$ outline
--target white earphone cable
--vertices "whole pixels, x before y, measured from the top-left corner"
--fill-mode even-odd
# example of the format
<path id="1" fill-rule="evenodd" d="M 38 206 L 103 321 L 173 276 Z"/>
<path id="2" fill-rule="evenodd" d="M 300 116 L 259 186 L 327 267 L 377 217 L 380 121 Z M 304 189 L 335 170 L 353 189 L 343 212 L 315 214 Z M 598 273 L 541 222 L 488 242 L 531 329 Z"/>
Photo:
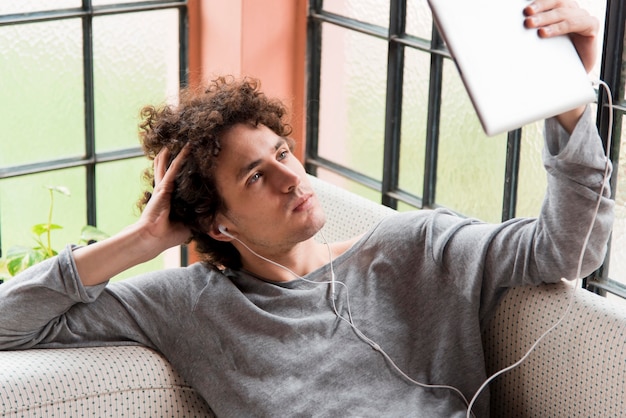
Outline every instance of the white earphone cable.
<path id="1" fill-rule="evenodd" d="M 419 382 L 413 379 L 400 369 L 385 351 L 374 341 L 368 337 L 354 324 L 350 304 L 349 289 L 345 283 L 336 280 L 332 259 L 332 251 L 322 232 L 320 234 L 328 250 L 329 266 L 332 280 L 316 282 L 306 279 L 285 266 L 278 263 L 257 253 L 241 240 L 221 229 L 221 232 L 237 241 L 251 253 L 261 259 L 288 272 L 300 280 L 317 285 L 328 284 L 330 289 L 332 309 L 337 318 L 347 323 L 353 330 L 358 337 L 382 355 L 391 367 L 406 380 L 422 388 L 446 389 L 456 393 L 465 403 L 467 410 L 466 418 L 474 416 L 472 409 L 481 392 L 497 377 L 521 365 L 530 355 L 544 338 L 563 322 L 571 310 L 574 302 L 574 295 L 578 286 L 582 269 L 583 260 L 595 223 L 606 187 L 610 169 L 610 156 L 613 116 L 613 107 L 610 87 L 601 80 L 597 83 L 606 89 L 608 98 L 609 114 L 609 128 L 607 142 L 606 164 L 598 199 L 594 211 L 593 218 L 583 242 L 578 262 L 575 284 L 571 292 L 566 310 L 559 320 L 548 329 L 536 340 L 525 354 L 515 363 L 498 371 L 485 380 L 469 402 L 460 390 L 452 386 L 437 384 L 427 384 Z M 336 284 L 343 286 L 346 292 L 346 310 L 348 319 L 339 313 L 336 304 Z"/>
<path id="2" fill-rule="evenodd" d="M 347 323 L 353 330 L 358 337 L 369 345 L 376 351 L 380 353 L 384 358 L 403 378 L 412 383 L 423 388 L 446 389 L 456 393 L 463 401 L 467 408 L 469 405 L 468 400 L 459 389 L 449 385 L 431 384 L 427 384 L 419 382 L 413 379 L 400 369 L 386 352 L 374 341 L 365 335 L 354 323 L 351 310 L 349 293 L 349 289 L 345 283 L 336 280 L 334 270 L 332 259 L 332 253 L 329 244 L 324 236 L 322 231 L 319 232 L 328 250 L 329 260 L 329 266 L 331 273 L 331 280 L 318 282 L 307 279 L 299 275 L 287 267 L 259 254 L 253 250 L 245 243 L 232 235 L 228 234 L 229 236 L 237 241 L 251 253 L 257 257 L 275 266 L 285 270 L 300 280 L 317 285 L 326 284 L 330 285 L 331 300 L 332 308 L 337 318 Z M 347 319 L 339 313 L 336 305 L 335 288 L 336 283 L 343 286 L 346 291 L 346 309 L 348 317 Z"/>

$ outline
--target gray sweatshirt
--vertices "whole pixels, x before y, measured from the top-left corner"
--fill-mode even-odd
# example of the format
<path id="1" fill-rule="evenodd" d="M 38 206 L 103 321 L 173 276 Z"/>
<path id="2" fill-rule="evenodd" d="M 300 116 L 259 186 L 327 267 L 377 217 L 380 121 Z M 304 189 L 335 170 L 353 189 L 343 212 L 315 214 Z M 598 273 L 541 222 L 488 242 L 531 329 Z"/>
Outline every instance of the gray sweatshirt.
<path id="1" fill-rule="evenodd" d="M 517 219 L 495 225 L 458 217 L 443 210 L 397 213 L 384 219 L 332 263 L 337 281 L 335 300 L 340 319 L 333 312 L 329 287 L 330 265 L 287 283 L 278 283 L 240 271 L 219 272 L 199 263 L 187 267 L 154 272 L 120 282 L 87 288 L 81 285 L 69 246 L 56 258 L 47 260 L 0 286 L 0 349 L 142 344 L 162 352 L 185 379 L 204 397 L 218 417 L 324 416 L 465 417 L 466 406 L 460 396 L 450 389 L 420 387 L 401 375 L 379 351 L 373 349 L 347 321 L 351 312 L 355 327 L 381 347 L 397 367 L 418 383 L 454 386 L 469 400 L 486 378 L 481 333 L 503 293 L 511 286 L 574 279 L 583 239 L 592 220 L 605 165 L 605 157 L 588 109 L 570 139 L 554 120 L 547 121 L 544 159 L 548 174 L 548 192 L 539 219 Z M 592 272 L 602 262 L 612 223 L 612 203 L 607 187 L 584 260 L 582 276 Z M 479 417 L 488 417 L 488 392 L 483 394 L 472 411 Z"/>

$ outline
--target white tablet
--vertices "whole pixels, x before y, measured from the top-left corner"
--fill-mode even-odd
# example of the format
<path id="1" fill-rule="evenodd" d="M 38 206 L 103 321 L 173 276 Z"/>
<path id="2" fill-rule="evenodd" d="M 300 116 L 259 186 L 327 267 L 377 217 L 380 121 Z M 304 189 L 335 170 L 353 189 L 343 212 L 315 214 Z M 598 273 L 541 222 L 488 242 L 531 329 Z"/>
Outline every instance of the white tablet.
<path id="1" fill-rule="evenodd" d="M 523 9 L 529 4 L 529 0 L 428 0 L 437 26 L 455 62 L 485 132 L 490 136 L 518 128 L 532 122 L 547 118 L 596 100 L 596 92 L 570 39 L 565 36 L 547 39 L 538 38 L 537 29 L 525 29 Z"/>

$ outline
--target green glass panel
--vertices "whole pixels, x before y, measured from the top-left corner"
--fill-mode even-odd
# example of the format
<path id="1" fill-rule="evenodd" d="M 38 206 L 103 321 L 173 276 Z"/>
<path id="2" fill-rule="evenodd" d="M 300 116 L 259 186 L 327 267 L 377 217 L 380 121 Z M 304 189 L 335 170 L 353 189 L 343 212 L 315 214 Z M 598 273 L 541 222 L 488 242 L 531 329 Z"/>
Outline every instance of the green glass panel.
<path id="1" fill-rule="evenodd" d="M 429 82 L 430 60 L 429 54 L 411 49 L 405 49 L 405 66 L 403 91 L 402 114 L 400 154 L 400 168 L 399 187 L 421 198 L 423 189 L 425 162 L 425 147 Z"/>
<path id="2" fill-rule="evenodd" d="M 6 250 L 14 245 L 29 246 L 34 246 L 35 242 L 31 230 L 33 225 L 47 223 L 50 209 L 50 193 L 46 186 L 63 186 L 70 190 L 70 196 L 54 192 L 53 199 L 52 223 L 62 226 L 63 229 L 51 231 L 51 246 L 58 252 L 70 243 L 78 243 L 80 239 L 81 228 L 87 223 L 86 216 L 85 168 L 74 168 L 44 173 L 4 179 L 0 180 L 0 235 L 2 246 L 2 253 L 6 255 Z"/>
<path id="3" fill-rule="evenodd" d="M 97 222 L 98 228 L 112 235 L 138 220 L 141 213 L 135 204 L 146 188 L 142 176 L 144 169 L 150 166 L 150 162 L 144 157 L 99 164 L 96 170 L 97 210 Z M 114 280 L 119 280 L 136 275 L 140 273 L 162 269 L 165 265 L 166 258 L 162 255 L 151 261 L 135 267 L 117 276 Z"/>
<path id="4" fill-rule="evenodd" d="M 179 88 L 179 43 L 178 10 L 160 10 L 146 12 L 94 17 L 93 23 L 96 138 L 96 152 L 101 152 L 138 146 L 138 126 L 140 109 L 147 104 L 160 104 L 175 98 Z"/>
<path id="5" fill-rule="evenodd" d="M 544 137 L 543 133 L 544 121 L 539 121 L 523 127 L 520 157 L 520 168 L 518 178 L 518 198 L 516 204 L 516 217 L 533 217 L 538 215 L 542 204 L 545 193 L 547 183 L 546 172 L 543 166 L 542 156 L 542 152 L 544 144 Z"/>
<path id="6" fill-rule="evenodd" d="M 484 133 L 454 64 L 447 59 L 444 64 L 441 118 L 437 178 L 436 203 L 445 206 L 465 215 L 496 223 L 501 220 L 503 188 L 505 169 L 506 133 L 488 138 Z"/>
<path id="7" fill-rule="evenodd" d="M 378 180 L 382 180 L 382 168 L 385 110 L 387 46 L 384 41 L 355 32 L 325 24 L 323 28 L 323 38 L 320 99 L 319 156 L 344 165 Z"/>
<path id="8" fill-rule="evenodd" d="M 407 203 L 402 202 L 398 202 L 398 205 L 397 210 L 401 212 L 403 212 L 419 210 L 420 209 L 416 207 Z"/>
<path id="9" fill-rule="evenodd" d="M 81 22 L 77 19 L 62 20 L 10 26 L 0 26 L 0 89 L 3 98 L 0 102 L 0 114 L 2 118 L 2 131 L 0 143 L 0 166 L 12 166 L 84 154 L 84 104 L 82 61 Z"/>
<path id="10" fill-rule="evenodd" d="M 52 1 L 48 0 L 2 0 L 0 3 L 0 14 L 11 14 L 35 12 L 45 11 L 57 9 L 72 8 L 81 7 L 82 1 L 80 0 L 56 0 Z"/>

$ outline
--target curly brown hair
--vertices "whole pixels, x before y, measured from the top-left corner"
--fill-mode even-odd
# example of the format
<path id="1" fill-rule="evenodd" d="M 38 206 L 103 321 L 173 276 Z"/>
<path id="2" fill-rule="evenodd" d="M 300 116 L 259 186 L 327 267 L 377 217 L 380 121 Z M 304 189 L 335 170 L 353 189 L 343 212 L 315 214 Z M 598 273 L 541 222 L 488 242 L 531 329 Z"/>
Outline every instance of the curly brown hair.
<path id="1" fill-rule="evenodd" d="M 287 109 L 280 101 L 268 98 L 260 89 L 260 81 L 251 78 L 235 79 L 231 77 L 220 77 L 210 82 L 206 88 L 200 89 L 185 88 L 181 91 L 178 105 L 146 106 L 141 110 L 140 137 L 145 154 L 152 161 L 163 148 L 169 149 L 172 155 L 168 165 L 187 143 L 191 150 L 176 177 L 175 188 L 171 201 L 170 219 L 185 224 L 193 232 L 190 240 L 195 242 L 201 260 L 217 268 L 242 266 L 239 252 L 229 243 L 215 240 L 206 233 L 213 223 L 217 214 L 228 210 L 218 191 L 214 176 L 215 162 L 222 147 L 220 139 L 227 130 L 237 124 L 265 125 L 279 136 L 286 137 L 291 134 L 291 127 L 286 121 Z M 152 195 L 147 190 L 137 204 L 142 211 Z M 144 171 L 144 178 L 154 187 L 153 168 Z"/>

